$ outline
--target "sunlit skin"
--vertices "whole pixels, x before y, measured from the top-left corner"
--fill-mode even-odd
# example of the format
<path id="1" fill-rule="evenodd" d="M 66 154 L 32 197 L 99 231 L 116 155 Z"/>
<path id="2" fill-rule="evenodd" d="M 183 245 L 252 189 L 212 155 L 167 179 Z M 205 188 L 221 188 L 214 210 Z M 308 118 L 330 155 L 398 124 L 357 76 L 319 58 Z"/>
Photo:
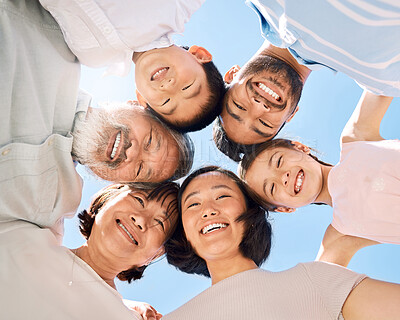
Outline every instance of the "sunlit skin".
<path id="1" fill-rule="evenodd" d="M 235 221 L 246 209 L 245 200 L 240 190 L 234 181 L 222 173 L 212 172 L 200 175 L 192 180 L 185 190 L 182 196 L 182 221 L 186 236 L 198 255 L 203 258 L 206 262 L 211 275 L 213 284 L 228 276 L 250 268 L 256 268 L 255 264 L 252 260 L 245 258 L 239 250 L 239 245 L 242 240 L 244 229 L 244 223 Z M 203 234 L 202 232 L 203 228 L 213 223 L 221 223 L 227 226 L 218 230 Z"/>
<path id="2" fill-rule="evenodd" d="M 149 263 L 158 256 L 164 254 L 164 249 L 163 245 L 170 233 L 171 228 L 176 224 L 177 215 L 170 217 L 167 216 L 167 207 L 169 203 L 173 198 L 171 196 L 167 198 L 163 205 L 155 200 L 150 201 L 146 199 L 146 193 L 126 190 L 107 202 L 96 216 L 90 236 L 86 244 L 78 249 L 78 255 L 86 262 L 109 284 L 114 287 L 114 279 L 119 272 L 132 268 L 134 266 L 141 266 Z M 134 242 L 130 237 L 118 223 L 122 224 L 129 232 L 135 240 Z"/>
<path id="3" fill-rule="evenodd" d="M 140 103 L 144 106 L 148 105 L 166 121 L 172 124 L 186 122 L 194 118 L 200 111 L 202 107 L 208 100 L 210 92 L 202 64 L 212 60 L 212 56 L 206 49 L 197 46 L 193 46 L 188 50 L 173 45 L 169 47 L 134 53 L 133 60 L 135 64 L 135 78 L 137 89 L 137 97 Z"/>
<path id="4" fill-rule="evenodd" d="M 316 202 L 332 205 L 332 201 L 328 191 L 327 180 L 328 174 L 332 167 L 320 164 L 309 156 L 309 148 L 295 141 L 295 149 L 290 149 L 282 147 L 267 149 L 260 153 L 248 169 L 245 176 L 245 180 L 248 184 L 262 199 L 275 206 L 277 212 L 292 212 L 297 208 Z"/>
<path id="5" fill-rule="evenodd" d="M 288 106 L 284 109 L 280 109 L 274 106 L 276 102 L 267 100 L 268 97 L 263 97 L 264 93 L 257 87 L 256 83 L 268 83 L 270 75 L 268 70 L 256 76 L 250 77 L 240 78 L 240 75 L 234 77 L 228 92 L 225 96 L 221 117 L 224 129 L 229 138 L 237 143 L 246 144 L 254 144 L 269 140 L 276 134 L 284 122 L 289 122 L 292 118 L 297 110 L 293 111 Z M 289 98 L 286 104 L 291 106 L 291 99 Z M 284 91 L 280 90 L 281 94 L 282 97 Z M 273 85 L 267 84 L 271 87 Z"/>
<path id="6" fill-rule="evenodd" d="M 263 64 L 255 69 L 251 68 L 242 68 L 236 65 L 231 68 L 225 75 L 224 80 L 230 86 L 225 98 L 221 115 L 222 124 L 226 133 L 231 140 L 237 143 L 244 144 L 254 144 L 263 142 L 272 139 L 282 126 L 286 123 L 290 121 L 297 111 L 298 107 L 293 100 L 292 91 L 287 73 L 283 72 L 275 72 L 268 69 L 268 64 Z M 246 64 L 247 67 L 251 65 L 253 61 L 263 57 L 271 57 L 279 60 L 300 76 L 300 80 L 303 84 L 311 71 L 306 67 L 299 64 L 286 49 L 277 48 L 266 42 L 259 50 Z"/>
<path id="7" fill-rule="evenodd" d="M 132 112 L 131 116 L 126 117 L 122 122 L 129 130 L 129 132 L 121 132 L 119 129 L 115 128 L 109 139 L 108 146 L 103 154 L 99 154 L 99 163 L 107 162 L 111 163 L 122 160 L 116 168 L 107 168 L 106 166 L 98 168 L 91 168 L 94 173 L 106 180 L 124 182 L 141 181 L 161 182 L 171 177 L 175 172 L 178 166 L 179 160 L 179 152 L 177 143 L 172 135 L 160 123 L 141 114 Z M 121 133 L 121 141 L 112 160 L 111 158 L 111 151 L 116 141 L 116 137 L 119 132 Z"/>

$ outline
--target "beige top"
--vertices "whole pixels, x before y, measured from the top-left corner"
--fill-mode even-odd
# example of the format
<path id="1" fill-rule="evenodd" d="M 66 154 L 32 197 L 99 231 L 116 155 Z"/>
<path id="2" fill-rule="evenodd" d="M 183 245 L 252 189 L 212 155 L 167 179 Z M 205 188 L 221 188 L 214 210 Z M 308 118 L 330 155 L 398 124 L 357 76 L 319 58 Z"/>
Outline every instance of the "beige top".
<path id="1" fill-rule="evenodd" d="M 272 272 L 261 269 L 250 270 L 235 275 L 219 282 L 206 290 L 173 312 L 165 316 L 163 320 L 217 320 L 224 319 L 235 320 L 252 319 L 303 320 L 343 319 L 341 312 L 344 303 L 351 290 L 359 284 L 365 277 L 346 268 L 323 262 L 312 262 L 308 263 L 301 263 L 291 269 L 280 272 Z"/>

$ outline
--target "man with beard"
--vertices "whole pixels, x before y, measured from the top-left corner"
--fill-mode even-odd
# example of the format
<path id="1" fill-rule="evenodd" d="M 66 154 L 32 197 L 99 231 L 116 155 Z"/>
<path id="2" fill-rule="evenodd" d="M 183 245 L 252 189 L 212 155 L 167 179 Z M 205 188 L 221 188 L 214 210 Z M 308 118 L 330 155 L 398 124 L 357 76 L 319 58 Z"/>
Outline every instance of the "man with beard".
<path id="1" fill-rule="evenodd" d="M 86 94 L 78 92 L 80 65 L 65 43 L 62 33 L 52 16 L 35 1 L 1 1 L 0 18 L 1 66 L 0 101 L 0 188 L 2 192 L 0 221 L 4 227 L 8 222 L 22 219 L 32 221 L 42 227 L 52 227 L 58 235 L 62 234 L 62 221 L 64 217 L 74 214 L 81 200 L 82 182 L 76 170 L 71 154 L 73 150 L 75 159 L 90 168 L 103 179 L 124 182 L 160 182 L 169 178 L 178 178 L 185 175 L 190 169 L 193 157 L 193 150 L 190 140 L 182 135 L 173 133 L 150 115 L 142 107 L 135 105 L 124 105 L 109 109 L 91 109 L 86 113 L 90 100 Z M 13 200 L 16 191 L 25 200 L 17 203 Z M 52 221 L 43 213 L 52 212 Z"/>
<path id="2" fill-rule="evenodd" d="M 214 140 L 221 151 L 236 160 L 240 160 L 240 153 L 250 151 L 250 145 L 272 139 L 283 125 L 290 120 L 297 110 L 297 102 L 300 97 L 303 84 L 311 71 L 323 68 L 342 72 L 357 81 L 360 86 L 376 94 L 391 96 L 400 96 L 400 41 L 399 5 L 393 0 L 384 2 L 372 0 L 368 3 L 362 2 L 334 1 L 301 1 L 251 0 L 247 3 L 253 8 L 260 18 L 262 35 L 268 42 L 258 54 L 264 61 L 252 67 L 246 64 L 247 72 L 238 72 L 240 68 L 234 67 L 225 75 L 225 81 L 231 85 L 226 96 L 221 117 L 214 127 Z M 286 71 L 280 72 L 279 64 Z M 288 68 L 293 71 L 291 76 Z"/>
<path id="3" fill-rule="evenodd" d="M 168 128 L 145 108 L 137 103 L 132 101 L 127 103 L 110 104 L 100 108 L 89 108 L 85 121 L 76 120 L 72 134 L 74 138 L 72 148 L 72 154 L 74 159 L 87 166 L 97 175 L 106 180 L 146 185 L 150 186 L 169 179 L 177 179 L 186 175 L 191 169 L 194 151 L 192 143 L 189 137 Z"/>

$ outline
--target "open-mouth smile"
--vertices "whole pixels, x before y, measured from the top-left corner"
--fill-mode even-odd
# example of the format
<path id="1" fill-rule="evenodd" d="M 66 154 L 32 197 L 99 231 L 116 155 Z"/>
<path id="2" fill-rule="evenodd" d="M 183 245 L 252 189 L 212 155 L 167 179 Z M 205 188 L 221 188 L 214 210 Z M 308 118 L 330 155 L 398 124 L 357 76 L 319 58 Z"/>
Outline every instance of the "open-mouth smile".
<path id="1" fill-rule="evenodd" d="M 298 173 L 295 180 L 294 189 L 295 194 L 298 194 L 301 190 L 303 185 L 304 177 L 304 171 L 301 169 Z"/>
<path id="2" fill-rule="evenodd" d="M 224 223 L 212 223 L 206 226 L 201 229 L 200 233 L 204 235 L 204 234 L 208 234 L 222 229 L 228 227 L 228 224 Z"/>
<path id="3" fill-rule="evenodd" d="M 124 231 L 132 242 L 133 244 L 138 245 L 138 242 L 134 237 L 122 223 L 119 219 L 116 219 L 116 222 L 119 227 Z"/>
<path id="4" fill-rule="evenodd" d="M 162 80 L 166 75 L 169 69 L 169 67 L 162 67 L 164 68 L 160 68 L 156 70 L 155 70 L 151 76 L 151 81 L 158 80 Z"/>

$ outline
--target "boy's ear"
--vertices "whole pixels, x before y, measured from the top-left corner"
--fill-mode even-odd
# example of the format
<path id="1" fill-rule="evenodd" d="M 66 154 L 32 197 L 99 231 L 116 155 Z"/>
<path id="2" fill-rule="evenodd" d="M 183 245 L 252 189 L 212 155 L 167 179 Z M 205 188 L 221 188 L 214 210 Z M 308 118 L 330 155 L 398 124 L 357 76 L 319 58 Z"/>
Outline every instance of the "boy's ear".
<path id="1" fill-rule="evenodd" d="M 286 122 L 290 122 L 299 109 L 299 106 L 296 106 L 295 110 L 293 111 L 291 115 L 287 118 L 285 122 L 288 123 Z"/>
<path id="2" fill-rule="evenodd" d="M 188 51 L 201 63 L 206 63 L 212 61 L 212 56 L 205 48 L 195 45 L 194 45 L 190 47 Z"/>
<path id="3" fill-rule="evenodd" d="M 310 153 L 310 148 L 307 146 L 297 141 L 293 141 L 291 142 L 292 144 L 296 149 L 305 153 L 308 154 Z"/>
<path id="4" fill-rule="evenodd" d="M 147 108 L 147 100 L 141 95 L 137 89 L 136 88 L 136 93 L 137 99 L 140 105 L 146 108 Z"/>
<path id="5" fill-rule="evenodd" d="M 225 73 L 224 78 L 225 83 L 230 84 L 233 80 L 235 76 L 236 76 L 240 69 L 241 68 L 237 65 L 234 65 Z"/>
<path id="6" fill-rule="evenodd" d="M 295 208 L 283 207 L 281 206 L 274 209 L 275 212 L 288 213 L 292 213 L 296 211 L 296 209 Z"/>

